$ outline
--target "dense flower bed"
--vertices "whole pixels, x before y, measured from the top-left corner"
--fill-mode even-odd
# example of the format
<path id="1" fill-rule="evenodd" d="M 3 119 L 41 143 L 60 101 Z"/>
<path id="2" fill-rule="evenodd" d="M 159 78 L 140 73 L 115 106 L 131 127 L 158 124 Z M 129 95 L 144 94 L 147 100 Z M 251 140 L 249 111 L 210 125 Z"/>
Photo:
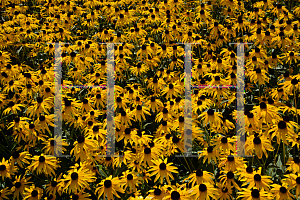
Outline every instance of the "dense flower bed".
<path id="1" fill-rule="evenodd" d="M 166 200 L 203 199 L 281 199 L 298 199 L 300 193 L 299 126 L 299 58 L 300 12 L 299 1 L 281 1 L 265 0 L 261 1 L 219 0 L 205 1 L 159 0 L 141 1 L 137 0 L 99 1 L 15 0 L 11 1 L 3 0 L 0 4 L 1 15 L 0 22 L 0 127 L 1 131 L 0 148 L 0 199 L 58 200 L 115 199 L 161 199 Z M 198 153 L 196 157 L 177 157 L 184 152 L 184 114 L 185 94 L 184 61 L 185 54 L 184 45 L 176 43 L 200 43 L 192 46 L 192 85 L 237 85 L 237 46 L 230 43 L 249 42 L 245 46 L 245 153 L 248 157 L 236 156 L 236 144 L 240 139 L 236 134 L 236 88 L 192 88 L 192 95 L 192 151 Z M 106 88 L 62 88 L 62 137 L 54 136 L 54 102 L 55 96 L 54 61 L 55 45 L 60 41 L 62 48 L 62 85 L 94 86 L 107 84 L 107 43 L 119 43 L 114 46 L 115 68 L 115 99 L 116 153 L 120 157 L 106 157 L 106 105 L 107 99 Z M 54 151 L 60 151 L 71 157 L 54 157 Z M 62 148 L 53 148 L 62 140 Z"/>

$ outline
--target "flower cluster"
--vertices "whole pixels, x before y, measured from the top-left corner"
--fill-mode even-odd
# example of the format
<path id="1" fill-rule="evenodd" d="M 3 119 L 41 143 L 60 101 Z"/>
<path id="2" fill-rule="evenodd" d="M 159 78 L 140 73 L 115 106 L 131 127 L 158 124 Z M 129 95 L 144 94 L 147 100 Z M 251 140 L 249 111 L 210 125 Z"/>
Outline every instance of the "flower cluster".
<path id="1" fill-rule="evenodd" d="M 125 199 L 134 200 L 175 200 L 214 199 L 227 200 L 234 199 L 255 200 L 274 199 L 279 200 L 300 198 L 300 162 L 299 107 L 300 13 L 300 1 L 250 0 L 204 0 L 196 1 L 174 0 L 31 0 L 2 0 L 0 4 L 0 133 L 0 199 L 53 200 Z M 114 108 L 115 156 L 106 156 L 109 145 L 107 134 L 108 120 L 107 109 L 108 55 L 108 43 L 114 43 Z M 185 62 L 187 53 L 191 54 L 192 69 L 191 116 L 186 119 L 185 110 L 188 106 L 185 100 L 186 90 Z M 244 44 L 244 63 L 240 64 L 240 52 L 237 48 L 237 43 Z M 244 94 L 238 94 L 235 86 L 242 82 L 246 83 Z M 57 120 L 62 120 L 61 135 L 53 132 L 58 125 Z M 237 150 L 237 144 L 242 143 L 245 157 L 239 157 L 241 148 Z M 241 81 L 239 73 L 242 64 L 244 68 L 245 79 Z M 185 52 L 185 43 L 191 43 L 191 52 Z M 61 69 L 62 77 L 55 77 L 57 66 Z M 193 153 L 192 157 L 183 156 L 187 148 Z M 56 108 L 58 97 L 61 97 L 61 108 Z M 237 104 L 245 105 L 242 113 L 237 108 Z M 186 145 L 187 133 L 193 139 Z M 57 46 L 61 46 L 61 55 L 57 55 Z M 191 129 L 185 130 L 186 123 L 191 124 Z M 58 91 L 57 79 L 62 85 Z"/>

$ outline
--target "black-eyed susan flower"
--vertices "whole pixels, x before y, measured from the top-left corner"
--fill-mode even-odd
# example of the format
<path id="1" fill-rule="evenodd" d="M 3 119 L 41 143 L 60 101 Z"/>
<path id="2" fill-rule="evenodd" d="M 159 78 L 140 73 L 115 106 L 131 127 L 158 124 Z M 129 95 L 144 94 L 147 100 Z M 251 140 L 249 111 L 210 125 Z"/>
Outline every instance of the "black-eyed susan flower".
<path id="1" fill-rule="evenodd" d="M 257 69 L 250 71 L 249 74 L 251 82 L 257 83 L 257 81 L 259 85 L 261 85 L 269 82 L 269 77 L 267 75 L 267 71 L 263 69 L 257 68 Z"/>
<path id="2" fill-rule="evenodd" d="M 24 166 L 24 164 L 29 164 L 30 157 L 31 155 L 26 151 L 21 152 L 17 151 L 13 151 L 11 156 L 10 159 L 11 167 L 13 168 L 16 162 L 19 166 L 19 167 L 23 168 Z"/>
<path id="3" fill-rule="evenodd" d="M 212 163 L 212 159 L 214 162 L 215 163 L 217 163 L 217 159 L 218 159 L 220 155 L 218 150 L 212 146 L 208 146 L 208 147 L 204 149 L 205 150 L 199 152 L 199 159 L 203 157 L 203 162 L 204 164 L 207 160 L 208 163 Z"/>
<path id="4" fill-rule="evenodd" d="M 36 185 L 32 185 L 32 186 L 29 187 L 31 188 L 25 188 L 25 195 L 24 199 L 29 200 L 37 200 L 41 199 L 41 198 L 43 195 L 43 189 L 35 186 Z"/>
<path id="5" fill-rule="evenodd" d="M 277 141 L 277 142 L 279 145 L 281 140 L 285 143 L 287 143 L 287 137 L 295 137 L 295 134 L 293 126 L 289 123 L 286 122 L 282 120 L 278 120 L 277 122 L 276 120 L 272 127 L 269 131 L 269 134 L 270 132 L 272 140 L 276 135 Z"/>
<path id="6" fill-rule="evenodd" d="M 191 191 L 191 195 L 193 195 L 196 200 L 208 199 L 209 198 L 215 199 L 216 198 L 216 194 L 217 190 L 213 185 L 208 182 L 206 182 L 195 186 L 189 191 Z"/>
<path id="7" fill-rule="evenodd" d="M 122 177 L 123 181 L 127 184 L 124 185 L 124 189 L 125 191 L 128 187 L 129 188 L 129 192 L 136 192 L 137 188 L 136 188 L 141 182 L 141 177 L 138 176 L 134 173 L 128 170 L 124 172 Z"/>
<path id="8" fill-rule="evenodd" d="M 20 175 L 18 176 L 17 176 L 15 181 L 13 183 L 13 188 L 12 186 L 11 190 L 13 193 L 13 199 L 17 199 L 19 200 L 20 198 L 21 195 L 22 197 L 24 190 L 25 192 L 25 188 L 29 188 L 28 184 L 30 184 L 33 182 L 29 182 L 27 181 L 31 178 L 30 177 L 26 178 L 25 177 L 21 177 L 21 175 Z"/>
<path id="9" fill-rule="evenodd" d="M 298 173 L 300 170 L 300 160 L 298 156 L 294 156 L 296 157 L 289 157 L 288 162 L 285 164 L 288 165 L 287 170 L 288 170 L 294 173 Z"/>
<path id="10" fill-rule="evenodd" d="M 31 171 L 36 171 L 38 175 L 39 174 L 43 173 L 44 174 L 47 176 L 48 175 L 55 175 L 55 170 L 60 167 L 59 165 L 60 161 L 55 157 L 51 156 L 47 156 L 43 154 L 39 155 L 41 156 L 33 156 L 32 161 L 33 159 L 33 161 L 28 168 Z"/>
<path id="11" fill-rule="evenodd" d="M 232 156 L 234 155 L 227 155 L 229 156 L 224 156 L 220 158 L 219 167 L 223 167 L 224 165 L 224 170 L 227 171 L 234 171 L 236 170 L 238 166 L 243 166 L 245 162 L 244 160 L 243 162 L 243 158 L 237 157 Z"/>
<path id="12" fill-rule="evenodd" d="M 293 197 L 293 196 L 290 192 L 290 188 L 285 184 L 280 185 L 278 184 L 272 184 L 272 190 L 271 188 L 272 196 L 273 198 L 280 199 L 292 199 Z"/>
<path id="13" fill-rule="evenodd" d="M 124 181 L 119 179 L 118 177 L 112 178 L 112 176 L 110 176 L 100 181 L 102 182 L 97 185 L 100 187 L 97 187 L 96 192 L 97 193 L 99 198 L 103 195 L 105 199 L 106 196 L 108 200 L 113 200 L 115 196 L 119 198 L 121 198 L 118 193 L 124 193 L 123 186 L 123 185 L 127 183 L 125 182 Z"/>
<path id="14" fill-rule="evenodd" d="M 262 102 L 258 105 L 260 106 L 254 106 L 254 111 L 252 112 L 256 113 L 259 118 L 262 118 L 262 122 L 270 122 L 274 119 L 279 120 L 280 118 L 278 114 L 278 108 L 269 104 L 264 103 L 266 102 Z"/>
<path id="15" fill-rule="evenodd" d="M 212 109 L 210 109 L 206 112 L 204 112 L 201 114 L 199 116 L 205 125 L 208 125 L 206 124 L 211 123 L 217 126 L 218 127 L 222 126 L 221 125 L 222 119 L 221 121 L 222 114 L 218 112 L 216 112 Z"/>
<path id="16" fill-rule="evenodd" d="M 231 191 L 232 187 L 236 188 L 237 190 L 241 190 L 241 189 L 234 179 L 234 178 L 237 173 L 233 171 L 226 171 L 226 170 L 221 172 L 222 175 L 220 177 L 220 181 L 223 187 L 227 187 L 227 188 L 231 194 Z"/>
<path id="17" fill-rule="evenodd" d="M 243 191 L 242 191 L 238 193 L 239 195 L 238 197 L 242 199 L 243 200 L 254 200 L 258 199 L 265 200 L 271 199 L 272 195 L 271 194 L 267 192 L 262 189 L 260 189 L 253 187 L 255 188 L 248 189 L 242 188 Z"/>
<path id="18" fill-rule="evenodd" d="M 261 174 L 261 168 L 259 168 L 259 169 L 250 174 L 245 174 L 246 180 L 247 178 L 247 183 L 245 183 L 246 185 L 249 181 L 248 189 L 255 187 L 259 189 L 264 189 L 265 191 L 269 191 L 270 185 L 271 183 L 272 185 L 272 181 L 270 176 L 262 175 Z"/>
<path id="19" fill-rule="evenodd" d="M 150 176 L 154 176 L 155 174 L 155 178 L 154 182 L 156 182 L 159 178 L 161 184 L 162 184 L 165 177 L 167 181 L 169 185 L 170 184 L 170 180 L 169 177 L 171 177 L 174 181 L 174 178 L 171 172 L 174 173 L 178 173 L 177 168 L 178 167 L 170 166 L 174 163 L 167 163 L 167 158 L 163 160 L 162 159 L 154 160 L 153 161 L 154 166 L 150 166 L 151 168 L 147 171 L 152 172 L 150 175 Z"/>
<path id="20" fill-rule="evenodd" d="M 20 108 L 25 106 L 22 104 L 16 104 L 12 101 L 9 101 L 8 104 L 8 108 L 6 108 L 3 112 L 3 114 L 7 115 L 8 114 L 11 112 L 14 114 L 18 113 L 16 112 L 23 110 Z"/>
<path id="21" fill-rule="evenodd" d="M 167 185 L 165 185 L 168 190 L 167 189 L 167 194 L 164 198 L 164 200 L 186 200 L 191 199 L 192 195 L 191 197 L 191 192 L 188 190 L 181 190 L 180 188 L 176 188 L 176 186 L 172 186 L 175 188 L 173 188 Z"/>
<path id="22" fill-rule="evenodd" d="M 10 199 L 7 197 L 11 194 L 11 190 L 10 192 L 8 187 L 5 188 L 1 189 L 0 192 L 0 198 L 1 200 L 4 199 L 2 200 L 6 199 Z"/>
<path id="23" fill-rule="evenodd" d="M 298 198 L 300 193 L 300 177 L 298 175 L 294 174 L 290 173 L 292 174 L 285 175 L 285 177 L 286 178 L 282 179 L 282 182 L 288 185 L 289 185 L 288 189 L 296 188 L 296 198 Z"/>
<path id="24" fill-rule="evenodd" d="M 82 189 L 89 188 L 89 182 L 91 182 L 96 178 L 92 176 L 91 170 L 85 167 L 81 167 L 78 169 L 76 168 L 72 170 L 69 170 L 67 175 L 62 179 L 60 180 L 65 181 L 69 181 L 64 185 L 64 189 L 68 190 L 68 193 L 81 191 Z M 58 184 L 61 185 L 61 183 Z"/>
<path id="25" fill-rule="evenodd" d="M 3 182 L 4 178 L 8 177 L 9 179 L 11 176 L 11 171 L 12 173 L 9 163 L 8 159 L 7 162 L 3 156 L 1 163 L 0 164 L 0 174 L 2 178 L 2 180 Z"/>
<path id="26" fill-rule="evenodd" d="M 141 122 L 142 120 L 143 117 L 143 120 L 146 120 L 145 114 L 150 115 L 151 115 L 149 111 L 149 108 L 145 106 L 137 105 L 135 109 L 133 111 L 133 115 L 135 118 L 135 120 Z"/>
<path id="27" fill-rule="evenodd" d="M 180 86 L 176 84 L 171 83 L 164 89 L 162 94 L 166 94 L 166 98 L 168 99 L 172 97 L 172 95 L 176 96 L 180 91 L 178 90 L 180 90 Z"/>
<path id="28" fill-rule="evenodd" d="M 218 191 L 217 199 L 224 200 L 231 200 L 232 198 L 232 196 L 227 187 L 222 186 L 222 184 L 221 183 L 217 183 Z"/>
<path id="29" fill-rule="evenodd" d="M 213 185 L 214 181 L 213 180 L 214 178 L 212 173 L 207 171 L 203 171 L 202 169 L 198 169 L 196 170 L 191 174 L 190 174 L 188 178 L 185 179 L 190 179 L 190 182 L 192 187 L 196 185 L 199 185 L 204 182 L 207 183 L 209 183 Z"/>
<path id="30" fill-rule="evenodd" d="M 59 136 L 55 135 L 54 138 L 50 138 L 46 141 L 43 142 L 45 146 L 42 148 L 44 151 L 46 155 L 54 155 L 58 155 L 58 152 L 62 152 L 62 153 L 66 151 L 66 148 L 63 146 L 68 146 L 68 143 L 66 143 L 66 140 L 61 138 L 61 136 Z M 61 141 L 61 145 L 59 145 L 60 143 Z M 55 150 L 55 154 L 54 153 Z"/>
<path id="31" fill-rule="evenodd" d="M 71 200 L 89 200 L 90 198 L 88 197 L 92 196 L 88 193 L 84 193 L 82 190 L 81 192 L 75 193 L 70 196 Z"/>
<path id="32" fill-rule="evenodd" d="M 246 150 L 247 152 L 252 151 L 254 150 L 259 159 L 261 159 L 264 154 L 267 158 L 268 156 L 268 151 L 273 151 L 274 149 L 271 144 L 270 140 L 263 135 L 261 136 L 255 136 L 253 135 L 249 137 L 250 144 L 247 146 Z"/>
<path id="33" fill-rule="evenodd" d="M 235 151 L 235 148 L 232 143 L 236 140 L 233 138 L 228 137 L 219 135 L 217 137 L 213 139 L 213 144 L 219 147 L 219 152 L 223 152 L 227 153 L 233 151 Z"/>
<path id="34" fill-rule="evenodd" d="M 154 188 L 148 191 L 149 193 L 149 194 L 146 198 L 146 199 L 149 198 L 153 198 L 158 200 L 162 200 L 166 195 L 166 193 L 165 188 L 158 186 L 160 187 L 154 186 Z"/>

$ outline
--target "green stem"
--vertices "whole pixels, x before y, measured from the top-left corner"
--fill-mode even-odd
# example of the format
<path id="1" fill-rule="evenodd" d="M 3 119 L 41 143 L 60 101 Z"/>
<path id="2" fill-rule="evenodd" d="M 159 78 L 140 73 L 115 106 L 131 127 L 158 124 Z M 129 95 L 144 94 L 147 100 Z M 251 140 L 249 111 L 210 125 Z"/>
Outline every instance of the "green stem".
<path id="1" fill-rule="evenodd" d="M 285 163 L 286 165 L 285 158 L 285 144 L 283 141 L 283 163 L 284 161 L 283 165 L 283 169 L 285 172 Z"/>
<path id="2" fill-rule="evenodd" d="M 190 167 L 187 161 L 185 156 L 184 155 L 184 159 L 189 169 L 190 173 L 192 173 L 193 172 Z"/>
<path id="3" fill-rule="evenodd" d="M 296 111 L 296 115 L 297 123 L 298 125 L 298 117 L 297 106 L 296 93 L 296 87 L 294 90 L 294 99 Z M 298 132 L 298 127 L 297 125 L 296 131 Z"/>
<path id="4" fill-rule="evenodd" d="M 186 170 L 188 170 L 179 157 L 178 159 L 182 164 Z"/>
<path id="5" fill-rule="evenodd" d="M 263 167 L 263 166 L 258 157 L 256 157 L 258 162 L 259 162 L 260 166 Z"/>
<path id="6" fill-rule="evenodd" d="M 211 162 L 213 170 L 214 179 L 215 185 L 216 183 L 215 171 L 215 167 L 213 163 Z"/>
<path id="7" fill-rule="evenodd" d="M 280 143 L 279 145 L 276 152 L 274 159 L 274 166 L 276 163 L 276 159 L 278 155 L 279 147 L 280 149 Z"/>

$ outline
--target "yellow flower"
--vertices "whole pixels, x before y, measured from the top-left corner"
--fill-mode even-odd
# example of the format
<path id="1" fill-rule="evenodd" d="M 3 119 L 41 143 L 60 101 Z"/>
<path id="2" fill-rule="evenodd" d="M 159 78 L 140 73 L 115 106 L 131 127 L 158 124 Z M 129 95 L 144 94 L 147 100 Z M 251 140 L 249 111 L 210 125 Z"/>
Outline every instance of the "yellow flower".
<path id="1" fill-rule="evenodd" d="M 197 200 L 203 200 L 213 198 L 211 199 L 216 199 L 216 194 L 217 190 L 218 189 L 214 188 L 213 184 L 212 184 L 208 182 L 204 182 L 200 184 L 193 187 L 190 191 L 191 191 L 191 195 L 195 195 L 194 199 Z"/>
<path id="2" fill-rule="evenodd" d="M 90 200 L 90 198 L 87 198 L 91 196 L 90 194 L 86 193 L 85 193 L 82 191 L 78 193 L 75 193 L 70 196 L 71 200 Z"/>
<path id="3" fill-rule="evenodd" d="M 7 162 L 3 156 L 1 163 L 0 164 L 0 174 L 2 178 L 2 181 L 4 181 L 4 178 L 8 177 L 9 178 L 11 177 L 11 173 L 12 173 L 8 159 Z"/>
<path id="4" fill-rule="evenodd" d="M 131 112 L 133 112 L 133 115 L 137 121 L 141 122 L 142 121 L 141 117 L 142 118 L 144 119 L 142 120 L 146 120 L 145 114 L 150 115 L 151 115 L 149 111 L 149 108 L 145 106 L 137 105 L 135 109 Z"/>
<path id="5" fill-rule="evenodd" d="M 21 111 L 21 108 L 19 107 L 26 107 L 22 104 L 16 104 L 12 101 L 9 101 L 8 104 L 8 108 L 6 108 L 3 112 L 4 115 L 8 115 L 10 112 L 10 111 L 14 114 L 15 114 L 19 111 Z"/>
<path id="6" fill-rule="evenodd" d="M 31 186 L 29 187 L 31 188 L 25 188 L 25 198 L 23 199 L 28 200 L 40 200 L 42 198 L 43 194 L 43 189 L 40 188 L 33 185 Z"/>
<path id="7" fill-rule="evenodd" d="M 62 174 L 60 174 L 58 178 L 55 178 L 46 185 L 46 190 L 45 188 L 46 193 L 47 193 L 51 194 L 56 195 L 57 191 L 61 196 L 62 192 L 62 189 L 60 185 L 59 184 L 60 180 L 61 182 L 61 178 Z"/>
<path id="8" fill-rule="evenodd" d="M 234 179 L 234 177 L 236 173 L 235 171 L 226 171 L 226 170 L 221 172 L 222 175 L 220 177 L 220 181 L 223 187 L 228 187 L 226 188 L 230 191 L 228 192 L 231 193 L 232 186 L 238 190 L 242 190 L 241 189 Z"/>
<path id="9" fill-rule="evenodd" d="M 294 133 L 294 128 L 291 123 L 288 123 L 282 120 L 276 120 L 274 124 L 273 124 L 271 129 L 268 131 L 271 135 L 271 139 L 273 139 L 276 135 L 277 141 L 277 143 L 280 144 L 281 140 L 285 143 L 288 144 L 287 141 L 287 137 L 289 137 L 294 138 L 296 135 L 295 131 Z"/>
<path id="10" fill-rule="evenodd" d="M 271 144 L 270 140 L 264 136 L 258 136 L 251 135 L 247 141 L 248 145 L 246 149 L 247 152 L 251 152 L 251 155 L 254 150 L 259 159 L 262 159 L 263 153 L 267 158 L 268 156 L 268 152 L 266 151 L 273 151 L 274 149 Z M 249 140 L 249 144 L 248 142 Z"/>
<path id="11" fill-rule="evenodd" d="M 55 170 L 60 167 L 59 163 L 60 163 L 56 157 L 52 156 L 47 156 L 43 154 L 39 155 L 41 156 L 33 156 L 32 161 L 33 161 L 28 168 L 28 170 L 32 171 L 36 171 L 38 175 L 42 173 L 44 173 L 46 176 L 51 175 L 51 176 L 55 175 Z"/>
<path id="12" fill-rule="evenodd" d="M 256 188 L 248 189 L 242 188 L 243 191 L 239 192 L 238 194 L 239 194 L 238 198 L 242 198 L 242 200 L 270 200 L 272 199 L 272 195 L 268 193 L 262 189 L 260 190 Z"/>
<path id="13" fill-rule="evenodd" d="M 16 179 L 13 183 L 14 186 L 11 189 L 11 190 L 13 193 L 13 199 L 17 198 L 19 200 L 21 194 L 22 197 L 23 195 L 23 193 L 25 189 L 26 188 L 30 187 L 26 184 L 29 184 L 33 182 L 29 182 L 27 181 L 31 178 L 30 177 L 26 178 L 25 177 L 21 178 L 21 175 L 20 175 L 16 177 Z"/>
<path id="14" fill-rule="evenodd" d="M 79 158 L 85 160 L 90 156 L 89 153 L 89 152 L 97 149 L 97 141 L 93 139 L 92 138 L 91 136 L 87 137 L 81 135 L 79 136 L 78 136 L 76 141 L 74 143 L 74 147 L 71 151 L 70 153 L 75 155 L 77 161 Z"/>
<path id="15" fill-rule="evenodd" d="M 13 168 L 15 164 L 16 161 L 20 167 L 23 168 L 24 166 L 24 164 L 22 163 L 29 164 L 30 156 L 31 156 L 28 152 L 24 151 L 24 152 L 13 151 L 11 158 L 10 156 L 11 167 Z"/>
<path id="16" fill-rule="evenodd" d="M 242 160 L 244 159 L 239 157 L 235 157 L 232 155 L 227 155 L 229 156 L 224 156 L 220 159 L 219 166 L 220 167 L 224 167 L 224 170 L 227 171 L 235 171 L 238 167 L 239 166 L 244 166 L 245 161 Z"/>
<path id="17" fill-rule="evenodd" d="M 101 183 L 98 184 L 99 187 L 96 188 L 96 193 L 98 194 L 98 198 L 100 198 L 102 195 L 103 193 L 103 198 L 107 197 L 108 200 L 114 200 L 114 196 L 121 198 L 118 194 L 117 192 L 124 193 L 125 191 L 121 188 L 127 183 L 122 180 L 118 180 L 120 179 L 118 177 L 112 178 L 112 176 L 110 176 L 102 180 Z"/>
<path id="18" fill-rule="evenodd" d="M 199 154 L 200 154 L 198 158 L 204 157 L 203 160 L 203 165 L 206 161 L 211 164 L 213 159 L 214 163 L 217 163 L 217 158 L 219 158 L 220 154 L 219 155 L 219 150 L 218 150 L 212 146 L 208 146 L 208 147 L 204 149 L 205 150 L 199 152 Z"/>
<path id="19" fill-rule="evenodd" d="M 290 192 L 290 187 L 289 189 L 288 185 L 284 184 L 281 185 L 275 184 L 272 185 L 273 188 L 271 189 L 272 195 L 273 193 L 272 197 L 277 199 L 285 199 L 283 200 L 293 199 L 294 195 L 293 196 Z"/>
<path id="20" fill-rule="evenodd" d="M 184 180 L 186 180 L 190 179 L 190 181 L 188 182 L 190 182 L 192 187 L 196 185 L 200 185 L 202 183 L 209 183 L 213 185 L 214 181 L 213 180 L 214 178 L 212 173 L 207 171 L 203 171 L 200 169 L 198 169 L 193 172 L 193 173 L 189 175 L 189 177 Z"/>
<path id="21" fill-rule="evenodd" d="M 154 182 L 156 182 L 159 178 L 162 185 L 163 183 L 164 178 L 166 178 L 168 184 L 171 184 L 169 178 L 170 176 L 174 181 L 174 178 L 171 172 L 176 173 L 178 173 L 177 168 L 177 167 L 172 166 L 171 167 L 172 163 L 167 163 L 167 158 L 163 160 L 162 159 L 154 160 L 153 159 L 154 166 L 149 166 L 152 168 L 147 171 L 151 172 L 153 172 L 149 175 L 152 176 L 156 175 Z"/>
<path id="22" fill-rule="evenodd" d="M 11 190 L 10 192 L 8 187 L 5 188 L 1 189 L 0 192 L 0 200 L 9 199 L 9 197 L 6 197 L 11 194 Z"/>
<path id="23" fill-rule="evenodd" d="M 68 188 L 68 193 L 82 191 L 86 188 L 89 188 L 89 182 L 94 182 L 96 177 L 95 177 L 92 175 L 91 170 L 85 167 L 82 166 L 78 169 L 76 168 L 68 171 L 68 174 L 63 178 L 59 184 L 60 188 L 64 180 L 65 181 L 69 181 L 64 186 L 64 190 L 67 190 Z"/>
<path id="24" fill-rule="evenodd" d="M 259 169 L 250 174 L 244 174 L 244 178 L 245 177 L 247 181 L 244 182 L 243 185 L 247 185 L 249 182 L 249 184 L 247 188 L 250 189 L 254 187 L 259 188 L 257 189 L 262 189 L 266 191 L 269 191 L 270 185 L 272 183 L 271 176 L 261 175 L 261 166 Z"/>
<path id="25" fill-rule="evenodd" d="M 127 183 L 124 186 L 124 190 L 126 190 L 129 186 L 129 190 L 130 194 L 132 192 L 136 192 L 137 188 L 136 188 L 141 182 L 141 177 L 138 177 L 135 173 L 131 172 L 128 170 L 126 171 L 125 171 L 121 177 L 123 179 L 124 183 Z"/>
<path id="26" fill-rule="evenodd" d="M 211 123 L 215 125 L 219 128 L 221 126 L 222 120 L 221 121 L 222 114 L 218 112 L 216 112 L 212 109 L 210 109 L 206 112 L 204 112 L 201 114 L 199 116 L 204 123 L 204 125 L 208 125 L 206 124 Z"/>

